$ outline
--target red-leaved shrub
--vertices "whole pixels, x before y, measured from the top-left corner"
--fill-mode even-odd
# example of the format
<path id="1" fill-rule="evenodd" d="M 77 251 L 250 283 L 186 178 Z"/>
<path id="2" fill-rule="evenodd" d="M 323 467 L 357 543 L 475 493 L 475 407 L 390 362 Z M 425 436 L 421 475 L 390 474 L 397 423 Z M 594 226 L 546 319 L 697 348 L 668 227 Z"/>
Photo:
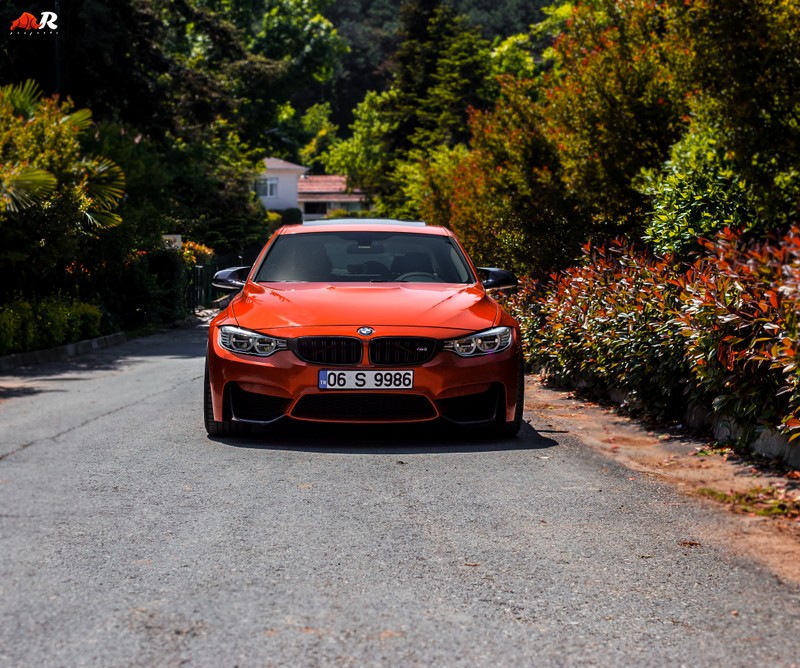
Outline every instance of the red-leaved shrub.
<path id="1" fill-rule="evenodd" d="M 657 257 L 619 240 L 598 248 L 585 246 L 582 264 L 551 276 L 549 281 L 527 283 L 509 302 L 523 326 L 530 363 L 554 380 L 591 386 L 605 392 L 615 388 L 623 390 L 645 410 L 663 417 L 676 417 L 694 403 L 733 417 L 745 427 L 765 426 L 782 430 L 791 440 L 800 437 L 800 369 L 798 365 L 798 320 L 800 316 L 800 227 L 794 227 L 779 238 L 749 243 L 727 228 L 713 241 L 702 241 L 706 253 L 690 265 L 676 263 L 670 258 Z"/>

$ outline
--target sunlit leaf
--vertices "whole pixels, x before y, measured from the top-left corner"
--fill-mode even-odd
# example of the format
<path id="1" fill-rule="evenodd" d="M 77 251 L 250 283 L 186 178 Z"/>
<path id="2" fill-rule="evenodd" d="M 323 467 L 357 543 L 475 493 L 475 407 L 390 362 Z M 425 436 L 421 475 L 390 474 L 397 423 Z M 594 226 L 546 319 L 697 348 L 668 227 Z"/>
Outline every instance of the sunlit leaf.
<path id="1" fill-rule="evenodd" d="M 80 109 L 63 118 L 61 122 L 64 124 L 72 126 L 80 131 L 84 131 L 90 128 L 92 124 L 92 114 L 91 110 L 83 108 L 85 109 Z"/>
<path id="2" fill-rule="evenodd" d="M 31 207 L 41 202 L 54 191 L 57 186 L 57 181 L 55 177 L 45 170 L 33 169 L 26 169 L 21 171 L 7 175 L 0 174 L 3 178 L 0 182 L 0 205 L 5 209 L 12 211 L 17 211 Z"/>
<path id="3" fill-rule="evenodd" d="M 115 227 L 122 223 L 122 217 L 115 213 L 106 211 L 88 211 L 84 214 L 87 222 L 91 227 L 98 231 Z"/>
<path id="4" fill-rule="evenodd" d="M 104 158 L 99 158 L 85 164 L 88 176 L 87 189 L 88 194 L 101 208 L 110 209 L 116 207 L 119 201 L 124 196 L 125 182 L 125 176 L 121 168 L 112 161 Z"/>

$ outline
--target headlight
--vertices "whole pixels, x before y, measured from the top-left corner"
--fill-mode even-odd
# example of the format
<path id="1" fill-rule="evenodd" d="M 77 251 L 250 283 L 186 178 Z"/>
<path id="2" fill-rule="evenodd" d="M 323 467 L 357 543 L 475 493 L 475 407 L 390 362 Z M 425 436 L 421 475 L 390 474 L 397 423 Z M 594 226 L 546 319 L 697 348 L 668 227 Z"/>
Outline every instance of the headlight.
<path id="1" fill-rule="evenodd" d="M 267 357 L 280 350 L 285 350 L 288 344 L 285 340 L 276 338 L 241 328 L 226 325 L 219 328 L 218 341 L 221 347 L 232 352 Z"/>
<path id="2" fill-rule="evenodd" d="M 513 330 L 508 327 L 498 327 L 461 338 L 444 342 L 444 350 L 449 350 L 463 357 L 469 357 L 497 353 L 507 349 L 511 345 L 513 338 Z"/>

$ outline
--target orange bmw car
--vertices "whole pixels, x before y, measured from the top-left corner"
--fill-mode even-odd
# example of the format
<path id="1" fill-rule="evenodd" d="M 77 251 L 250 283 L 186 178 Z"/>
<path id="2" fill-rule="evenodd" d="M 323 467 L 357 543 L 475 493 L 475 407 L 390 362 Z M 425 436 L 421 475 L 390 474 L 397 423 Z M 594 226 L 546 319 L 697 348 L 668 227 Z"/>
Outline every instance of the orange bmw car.
<path id="1" fill-rule="evenodd" d="M 225 269 L 214 276 L 214 286 L 239 292 L 210 324 L 205 379 L 204 418 L 209 435 L 236 435 L 255 425 L 268 425 L 284 419 L 345 423 L 414 423 L 438 420 L 460 425 L 485 425 L 496 436 L 512 437 L 520 430 L 523 407 L 523 364 L 518 324 L 486 291 L 517 285 L 516 278 L 507 271 L 475 267 L 454 235 L 445 228 L 391 220 L 348 219 L 282 227 L 270 239 L 252 267 Z"/>

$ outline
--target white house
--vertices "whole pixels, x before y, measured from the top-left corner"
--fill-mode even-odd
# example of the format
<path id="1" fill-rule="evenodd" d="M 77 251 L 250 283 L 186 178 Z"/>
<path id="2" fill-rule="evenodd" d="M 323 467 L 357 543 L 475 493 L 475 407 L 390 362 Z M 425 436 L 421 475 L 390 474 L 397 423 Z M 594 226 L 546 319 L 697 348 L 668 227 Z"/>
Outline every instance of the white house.
<path id="1" fill-rule="evenodd" d="M 346 176 L 334 175 L 306 176 L 307 168 L 276 158 L 265 158 L 265 171 L 256 179 L 255 186 L 256 193 L 265 209 L 279 211 L 292 208 L 299 208 L 303 213 L 304 220 L 311 220 L 323 218 L 333 210 L 352 212 L 364 209 L 364 194 L 357 190 L 348 190 Z"/>
<path id="2" fill-rule="evenodd" d="M 282 210 L 292 208 L 299 208 L 298 199 L 298 181 L 306 172 L 308 168 L 275 158 L 265 158 L 265 171 L 256 179 L 255 186 L 256 194 L 264 207 L 269 210 Z"/>

